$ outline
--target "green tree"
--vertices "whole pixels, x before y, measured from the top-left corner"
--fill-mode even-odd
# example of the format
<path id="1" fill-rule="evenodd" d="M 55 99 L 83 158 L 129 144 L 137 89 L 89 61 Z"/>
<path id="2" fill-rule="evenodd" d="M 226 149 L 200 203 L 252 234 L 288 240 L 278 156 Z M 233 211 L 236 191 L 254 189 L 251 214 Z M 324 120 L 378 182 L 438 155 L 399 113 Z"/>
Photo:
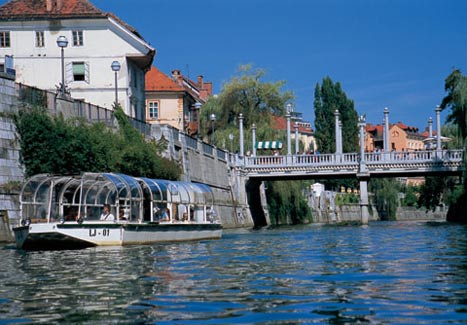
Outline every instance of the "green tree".
<path id="1" fill-rule="evenodd" d="M 267 188 L 266 192 L 268 203 L 268 209 L 272 225 L 297 224 L 308 223 L 312 221 L 311 210 L 305 200 L 304 200 L 302 192 L 303 186 L 300 181 L 277 181 L 273 182 L 267 182 Z"/>
<path id="2" fill-rule="evenodd" d="M 282 91 L 286 81 L 268 82 L 264 82 L 265 72 L 263 69 L 255 69 L 250 65 L 242 65 L 239 69 L 239 75 L 234 77 L 228 82 L 223 87 L 220 94 L 216 97 L 212 96 L 202 108 L 201 113 L 201 132 L 205 140 L 209 142 L 211 137 L 212 129 L 210 115 L 215 113 L 216 117 L 214 128 L 214 139 L 216 146 L 230 149 L 231 144 L 233 149 L 238 148 L 239 139 L 238 122 L 238 117 L 240 113 L 243 115 L 245 151 L 252 150 L 251 131 L 251 126 L 255 124 L 257 131 L 257 139 L 262 139 L 266 140 L 279 139 L 282 135 L 275 129 L 271 127 L 273 115 L 283 116 L 285 112 L 285 105 L 293 99 L 293 94 L 289 91 Z M 234 136 L 233 140 L 229 140 L 229 134 Z"/>
<path id="3" fill-rule="evenodd" d="M 383 221 L 384 220 L 395 220 L 396 216 L 397 208 L 399 205 L 399 200 L 400 184 L 397 180 L 390 178 L 383 178 L 379 179 L 372 179 L 369 185 L 370 190 L 374 195 L 373 202 Z"/>
<path id="4" fill-rule="evenodd" d="M 154 178 L 179 179 L 180 169 L 176 164 L 162 157 L 158 153 L 160 149 L 159 145 L 153 142 L 146 142 L 143 136 L 130 125 L 119 107 L 115 107 L 115 114 L 119 122 L 120 128 L 118 132 L 114 132 L 101 123 L 89 124 L 80 119 L 70 119 L 66 120 L 61 116 L 50 116 L 45 109 L 38 107 L 28 109 L 22 109 L 15 118 L 16 127 L 20 135 L 21 159 L 25 167 L 27 176 L 42 173 L 65 174 L 78 174 L 82 172 L 119 172 L 137 176 L 145 176 Z"/>
<path id="5" fill-rule="evenodd" d="M 348 99 L 339 82 L 333 83 L 330 77 L 325 77 L 322 82 L 322 85 L 317 84 L 315 88 L 315 97 L 314 101 L 315 117 L 315 135 L 317 142 L 318 150 L 322 153 L 335 153 L 335 111 L 338 110 L 340 114 L 340 118 L 342 122 L 342 130 L 343 152 L 358 152 L 358 114 L 354 107 L 354 102 Z"/>
<path id="6" fill-rule="evenodd" d="M 445 80 L 445 90 L 447 94 L 443 99 L 441 103 L 441 108 L 444 109 L 449 108 L 450 110 L 447 120 L 458 127 L 458 131 L 462 140 L 461 140 L 464 150 L 464 171 L 467 167 L 467 149 L 466 145 L 467 141 L 467 76 L 464 76 L 459 69 L 455 69 Z M 455 196 L 458 196 L 456 203 L 452 204 L 449 209 L 447 218 L 449 221 L 453 221 L 467 223 L 467 207 L 465 203 L 467 200 L 467 180 L 466 182 L 467 173 L 463 172 L 463 190 L 455 190 Z"/>

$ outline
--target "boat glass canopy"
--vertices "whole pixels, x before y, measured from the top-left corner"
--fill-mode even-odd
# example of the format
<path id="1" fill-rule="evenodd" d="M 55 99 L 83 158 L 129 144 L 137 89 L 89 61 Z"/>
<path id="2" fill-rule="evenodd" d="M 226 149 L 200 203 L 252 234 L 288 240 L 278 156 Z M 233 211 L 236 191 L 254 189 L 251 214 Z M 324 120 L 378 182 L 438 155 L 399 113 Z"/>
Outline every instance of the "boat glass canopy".
<path id="1" fill-rule="evenodd" d="M 188 213 L 188 220 L 200 220 L 201 210 L 203 215 L 214 206 L 214 196 L 210 187 L 202 184 L 179 181 L 170 181 L 143 177 L 139 178 L 117 173 L 85 173 L 78 176 L 61 176 L 42 174 L 29 178 L 24 185 L 20 195 L 21 219 L 41 219 L 49 222 L 69 220 L 70 215 L 73 220 L 81 218 L 85 220 L 98 220 L 104 203 L 110 205 L 112 214 L 120 219 L 131 222 L 139 222 L 148 221 L 155 222 L 159 221 L 160 211 L 168 210 L 171 219 L 176 220 L 180 215 Z"/>

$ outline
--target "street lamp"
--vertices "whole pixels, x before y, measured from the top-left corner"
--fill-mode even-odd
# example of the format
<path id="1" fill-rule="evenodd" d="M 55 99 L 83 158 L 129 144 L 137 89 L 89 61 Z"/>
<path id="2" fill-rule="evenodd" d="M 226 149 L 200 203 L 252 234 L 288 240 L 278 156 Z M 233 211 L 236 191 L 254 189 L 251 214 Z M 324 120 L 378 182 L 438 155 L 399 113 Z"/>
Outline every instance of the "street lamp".
<path id="1" fill-rule="evenodd" d="M 111 64 L 111 68 L 115 73 L 115 106 L 117 106 L 118 102 L 118 82 L 117 75 L 118 71 L 120 71 L 121 66 L 119 62 L 117 61 L 113 61 Z"/>
<path id="2" fill-rule="evenodd" d="M 66 91 L 65 82 L 65 77 L 64 58 L 64 48 L 67 47 L 68 43 L 68 41 L 66 37 L 62 35 L 57 38 L 57 44 L 61 49 L 61 67 L 62 79 L 60 87 L 60 91 L 61 95 L 65 95 L 65 89 Z"/>
<path id="3" fill-rule="evenodd" d="M 200 109 L 202 105 L 200 102 L 196 102 L 194 105 L 195 110 L 196 110 L 197 128 L 197 136 L 199 139 L 201 135 L 200 130 L 201 126 L 200 125 Z"/>
<path id="4" fill-rule="evenodd" d="M 216 119 L 216 115 L 214 113 L 210 115 L 211 124 L 212 128 L 212 133 L 211 144 L 214 145 L 214 123 Z"/>

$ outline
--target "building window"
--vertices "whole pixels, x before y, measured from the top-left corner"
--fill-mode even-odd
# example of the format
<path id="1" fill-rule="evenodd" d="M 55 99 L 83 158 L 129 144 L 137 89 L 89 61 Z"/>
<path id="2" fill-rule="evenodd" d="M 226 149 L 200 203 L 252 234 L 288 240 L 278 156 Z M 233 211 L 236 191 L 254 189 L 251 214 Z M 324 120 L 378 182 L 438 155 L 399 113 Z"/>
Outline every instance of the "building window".
<path id="1" fill-rule="evenodd" d="M 45 46 L 44 37 L 44 31 L 36 31 L 35 44 L 36 47 L 43 47 Z"/>
<path id="2" fill-rule="evenodd" d="M 0 47 L 3 48 L 8 48 L 11 46 L 10 41 L 10 32 L 8 31 L 1 31 L 0 34 Z"/>
<path id="3" fill-rule="evenodd" d="M 86 79 L 86 74 L 85 63 L 83 62 L 73 62 L 73 81 L 85 81 Z"/>
<path id="4" fill-rule="evenodd" d="M 73 46 L 83 46 L 84 44 L 83 31 L 72 31 L 73 41 Z"/>
<path id="5" fill-rule="evenodd" d="M 158 119 L 159 117 L 159 102 L 157 101 L 149 101 L 148 104 L 148 113 L 149 119 Z"/>

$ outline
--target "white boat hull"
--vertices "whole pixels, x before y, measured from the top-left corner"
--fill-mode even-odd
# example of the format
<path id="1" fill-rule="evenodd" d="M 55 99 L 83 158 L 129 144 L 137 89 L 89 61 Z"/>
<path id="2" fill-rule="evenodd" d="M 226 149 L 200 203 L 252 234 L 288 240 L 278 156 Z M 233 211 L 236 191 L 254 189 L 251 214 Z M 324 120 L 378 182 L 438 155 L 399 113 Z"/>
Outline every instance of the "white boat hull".
<path id="1" fill-rule="evenodd" d="M 96 246 L 117 246 L 147 244 L 162 242 L 179 241 L 191 241 L 209 239 L 220 239 L 222 235 L 222 226 L 217 223 L 120 223 L 98 222 L 85 222 L 80 224 L 74 222 L 64 223 L 39 223 L 13 228 L 17 247 L 24 250 L 69 249 L 77 249 Z"/>

